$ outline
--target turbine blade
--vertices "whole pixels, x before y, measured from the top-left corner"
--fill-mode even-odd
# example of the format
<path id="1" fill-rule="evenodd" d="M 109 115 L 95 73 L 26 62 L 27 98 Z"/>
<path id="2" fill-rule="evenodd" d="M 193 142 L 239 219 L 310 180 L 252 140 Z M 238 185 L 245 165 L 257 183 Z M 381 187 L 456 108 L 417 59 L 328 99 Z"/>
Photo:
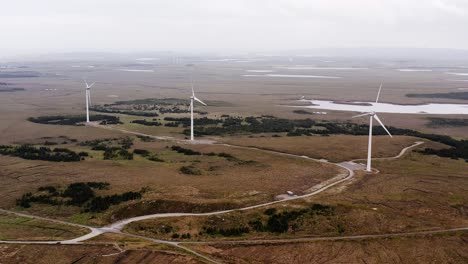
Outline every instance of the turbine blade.
<path id="1" fill-rule="evenodd" d="M 89 86 L 86 80 L 84 80 L 86 87 L 87 88 L 89 88 Z"/>
<path id="2" fill-rule="evenodd" d="M 375 115 L 373 116 L 376 121 L 381 125 L 391 138 L 392 137 L 393 137 L 389 131 L 387 129 L 383 123 L 377 115 Z"/>
<path id="3" fill-rule="evenodd" d="M 381 91 L 383 83 L 382 85 L 381 83 L 378 91 L 378 94 L 376 99 L 376 103 L 378 103 Z"/>
<path id="4" fill-rule="evenodd" d="M 195 100 L 204 105 L 206 106 L 208 105 L 199 99 L 195 97 L 194 96 L 194 100 Z"/>
<path id="5" fill-rule="evenodd" d="M 372 114 L 370 113 L 363 113 L 365 114 L 356 115 L 351 118 L 355 118 L 359 117 L 368 116 Z"/>
<path id="6" fill-rule="evenodd" d="M 193 105 L 193 101 L 192 100 L 188 108 L 188 111 L 190 111 Z"/>
<path id="7" fill-rule="evenodd" d="M 192 92 L 192 96 L 195 97 L 194 91 L 193 78 L 192 72 L 190 70 L 190 83 Z"/>
<path id="8" fill-rule="evenodd" d="M 191 80 L 191 84 L 192 96 L 195 97 L 194 90 L 193 80 L 192 82 Z"/>
<path id="9" fill-rule="evenodd" d="M 90 84 L 88 88 L 91 88 L 95 83 L 94 81 L 91 85 Z"/>

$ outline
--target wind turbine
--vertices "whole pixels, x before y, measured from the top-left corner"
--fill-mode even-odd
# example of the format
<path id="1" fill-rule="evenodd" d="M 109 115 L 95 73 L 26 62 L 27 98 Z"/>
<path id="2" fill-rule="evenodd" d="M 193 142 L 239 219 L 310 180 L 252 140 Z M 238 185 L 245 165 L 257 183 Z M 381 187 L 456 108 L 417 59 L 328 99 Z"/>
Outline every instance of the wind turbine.
<path id="1" fill-rule="evenodd" d="M 192 76 L 191 79 L 191 84 L 192 94 L 190 98 L 190 104 L 189 108 L 191 115 L 191 131 L 190 140 L 193 141 L 194 141 L 194 117 L 193 113 L 194 107 L 194 101 L 197 101 L 202 104 L 206 106 L 208 104 L 206 104 L 195 96 L 194 90 Z"/>
<path id="2" fill-rule="evenodd" d="M 369 116 L 369 129 L 368 150 L 366 171 L 371 173 L 371 165 L 372 145 L 372 137 L 373 119 L 375 119 L 383 128 L 388 134 L 390 137 L 394 137 L 391 134 L 377 115 L 375 111 L 365 113 L 351 117 L 354 118 L 365 116 Z M 377 98 L 375 103 L 378 103 L 382 87 L 381 83 L 378 93 Z"/>
<path id="3" fill-rule="evenodd" d="M 89 107 L 91 104 L 90 88 L 95 84 L 93 81 L 93 83 L 89 85 L 85 79 L 86 90 L 85 88 L 86 102 L 86 122 L 88 123 L 90 122 L 89 117 Z"/>

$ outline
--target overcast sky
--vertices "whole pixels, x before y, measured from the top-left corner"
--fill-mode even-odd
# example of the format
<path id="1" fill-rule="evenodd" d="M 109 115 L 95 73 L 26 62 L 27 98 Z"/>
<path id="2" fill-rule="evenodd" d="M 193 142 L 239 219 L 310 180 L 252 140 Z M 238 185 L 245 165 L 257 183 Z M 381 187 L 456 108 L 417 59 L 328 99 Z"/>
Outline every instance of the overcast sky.
<path id="1" fill-rule="evenodd" d="M 0 56 L 11 55 L 88 50 L 97 51 L 144 51 L 155 50 L 232 52 L 241 51 L 268 51 L 331 47 L 408 47 L 468 49 L 468 0 L 163 0 L 3 0 L 0 6 Z"/>

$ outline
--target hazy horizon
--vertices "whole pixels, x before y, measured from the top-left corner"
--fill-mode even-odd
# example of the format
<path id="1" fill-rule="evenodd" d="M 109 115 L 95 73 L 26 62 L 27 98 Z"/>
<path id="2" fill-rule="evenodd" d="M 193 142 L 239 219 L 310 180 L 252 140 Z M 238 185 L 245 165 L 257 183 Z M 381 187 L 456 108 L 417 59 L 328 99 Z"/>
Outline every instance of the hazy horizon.
<path id="1" fill-rule="evenodd" d="M 433 0 L 422 2 L 418 0 L 384 0 L 380 1 L 362 0 L 349 1 L 331 0 L 308 1 L 304 0 L 248 1 L 203 0 L 195 2 L 187 0 L 167 1 L 155 1 L 103 0 L 98 2 L 89 0 L 75 1 L 46 0 L 42 1 L 21 0 L 4 3 L 0 12 L 0 29 L 3 33 L 0 57 L 53 53 L 82 52 L 112 52 L 121 53 L 162 51 L 214 53 L 278 52 L 329 48 L 348 49 L 367 47 L 374 48 L 418 48 L 468 50 L 468 38 L 465 27 L 468 22 L 468 2 L 460 0 Z"/>

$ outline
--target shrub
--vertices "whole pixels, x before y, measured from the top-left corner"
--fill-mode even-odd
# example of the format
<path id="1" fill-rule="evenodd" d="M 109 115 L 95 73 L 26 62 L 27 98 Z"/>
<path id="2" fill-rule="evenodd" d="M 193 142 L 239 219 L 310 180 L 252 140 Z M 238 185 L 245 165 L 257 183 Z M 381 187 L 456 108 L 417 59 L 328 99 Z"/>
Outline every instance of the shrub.
<path id="1" fill-rule="evenodd" d="M 47 147 L 40 147 L 38 148 L 30 145 L 12 146 L 4 145 L 0 145 L 0 154 L 18 157 L 25 159 L 34 160 L 41 160 L 57 162 L 73 162 L 80 161 L 81 157 L 76 153 L 68 149 L 63 148 L 59 148 L 51 149 Z"/>
<path id="2" fill-rule="evenodd" d="M 186 155 L 202 155 L 202 153 L 197 151 L 194 151 L 190 149 L 188 149 L 178 146 L 173 145 L 171 148 L 173 150 L 179 153 Z"/>
<path id="3" fill-rule="evenodd" d="M 269 208 L 265 210 L 264 213 L 266 215 L 272 215 L 276 213 L 277 211 L 277 209 L 275 208 Z"/>
<path id="4" fill-rule="evenodd" d="M 106 148 L 106 149 L 104 153 L 104 160 L 133 160 L 133 153 L 130 152 L 125 149 L 116 147 L 112 147 L 110 148 Z"/>
<path id="5" fill-rule="evenodd" d="M 99 197 L 95 197 L 86 205 L 85 212 L 99 212 L 107 210 L 111 205 L 115 205 L 127 201 L 141 199 L 141 195 L 142 196 L 140 192 L 125 192 L 127 193 L 120 194 L 116 194 L 108 196 Z"/>
<path id="6" fill-rule="evenodd" d="M 90 199 L 94 197 L 94 191 L 85 183 L 74 183 L 69 185 L 67 189 L 63 192 L 63 196 L 71 198 L 71 200 L 67 202 L 68 204 L 73 205 L 80 206 Z"/>
<path id="7" fill-rule="evenodd" d="M 201 175 L 201 171 L 197 170 L 192 166 L 182 166 L 179 170 L 181 173 L 189 175 Z"/>
<path id="8" fill-rule="evenodd" d="M 164 160 L 160 158 L 155 155 L 151 155 L 151 156 L 147 158 L 148 160 L 156 162 L 164 162 Z"/>
<path id="9" fill-rule="evenodd" d="M 162 124 L 162 123 L 155 121 L 138 120 L 134 120 L 130 122 L 133 123 L 134 123 L 146 126 L 161 126 Z"/>
<path id="10" fill-rule="evenodd" d="M 147 150 L 141 149 L 136 149 L 132 152 L 135 154 L 141 155 L 141 156 L 145 157 L 149 155 L 151 153 Z"/>

